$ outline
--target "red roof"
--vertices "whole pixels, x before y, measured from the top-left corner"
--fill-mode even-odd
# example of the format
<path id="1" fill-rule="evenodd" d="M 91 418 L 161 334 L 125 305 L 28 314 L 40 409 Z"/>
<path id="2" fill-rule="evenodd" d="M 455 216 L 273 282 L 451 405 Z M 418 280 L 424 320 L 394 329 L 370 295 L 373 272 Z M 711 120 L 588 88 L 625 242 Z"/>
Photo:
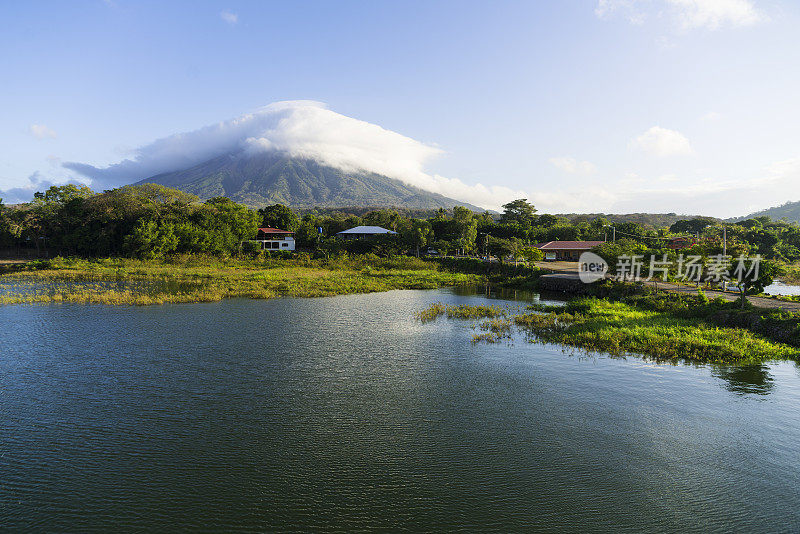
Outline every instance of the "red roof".
<path id="1" fill-rule="evenodd" d="M 264 228 L 258 228 L 258 231 L 267 234 L 293 234 L 294 232 L 284 230 L 276 228 L 268 227 Z"/>
<path id="2" fill-rule="evenodd" d="M 540 243 L 534 246 L 542 250 L 589 250 L 605 242 L 603 241 L 551 241 L 544 243 Z"/>

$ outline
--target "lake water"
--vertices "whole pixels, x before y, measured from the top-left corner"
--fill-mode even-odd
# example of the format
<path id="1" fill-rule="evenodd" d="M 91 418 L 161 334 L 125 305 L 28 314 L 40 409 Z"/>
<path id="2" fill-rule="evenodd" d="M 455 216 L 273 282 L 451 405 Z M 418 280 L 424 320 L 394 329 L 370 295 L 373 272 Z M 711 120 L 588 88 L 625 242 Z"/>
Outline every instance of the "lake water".
<path id="1" fill-rule="evenodd" d="M 565 353 L 557 346 L 531 344 L 518 337 L 509 343 L 472 345 L 470 323 L 443 320 L 421 325 L 412 315 L 433 302 L 480 303 L 486 299 L 463 291 L 405 291 L 315 299 L 231 300 L 213 303 L 135 307 L 64 305 L 5 306 L 0 308 L 0 529 L 61 531 L 166 530 L 478 530 L 709 532 L 800 531 L 800 367 L 788 362 L 745 368 L 655 364 L 636 358 L 621 359 Z"/>
<path id="2" fill-rule="evenodd" d="M 774 283 L 770 285 L 765 287 L 764 293 L 771 295 L 800 295 L 800 286 L 796 285 L 785 284 L 779 281 L 775 281 Z"/>

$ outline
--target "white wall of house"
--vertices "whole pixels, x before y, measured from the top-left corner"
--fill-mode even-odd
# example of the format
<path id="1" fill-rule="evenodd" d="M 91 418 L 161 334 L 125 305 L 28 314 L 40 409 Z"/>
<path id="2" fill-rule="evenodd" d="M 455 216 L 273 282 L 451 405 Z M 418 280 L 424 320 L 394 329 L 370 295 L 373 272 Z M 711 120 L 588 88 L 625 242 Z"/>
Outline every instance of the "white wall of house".
<path id="1" fill-rule="evenodd" d="M 290 236 L 285 238 L 264 240 L 254 240 L 260 244 L 260 248 L 263 250 L 274 251 L 295 251 L 295 242 L 294 238 Z"/>

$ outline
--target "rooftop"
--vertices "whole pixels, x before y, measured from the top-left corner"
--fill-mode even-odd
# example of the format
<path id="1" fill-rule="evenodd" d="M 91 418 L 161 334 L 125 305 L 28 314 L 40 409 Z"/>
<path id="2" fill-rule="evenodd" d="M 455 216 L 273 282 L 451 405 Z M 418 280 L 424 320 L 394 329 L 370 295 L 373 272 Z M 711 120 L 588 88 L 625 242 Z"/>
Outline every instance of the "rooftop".
<path id="1" fill-rule="evenodd" d="M 340 232 L 336 235 L 347 234 L 396 234 L 396 232 L 377 226 L 358 226 L 353 228 Z"/>
<path id="2" fill-rule="evenodd" d="M 292 234 L 295 232 L 280 229 L 271 227 L 266 227 L 262 228 L 258 228 L 258 231 L 267 234 Z"/>
<path id="3" fill-rule="evenodd" d="M 604 243 L 604 241 L 549 241 L 551 242 L 540 243 L 534 246 L 537 248 L 543 250 L 587 250 Z"/>

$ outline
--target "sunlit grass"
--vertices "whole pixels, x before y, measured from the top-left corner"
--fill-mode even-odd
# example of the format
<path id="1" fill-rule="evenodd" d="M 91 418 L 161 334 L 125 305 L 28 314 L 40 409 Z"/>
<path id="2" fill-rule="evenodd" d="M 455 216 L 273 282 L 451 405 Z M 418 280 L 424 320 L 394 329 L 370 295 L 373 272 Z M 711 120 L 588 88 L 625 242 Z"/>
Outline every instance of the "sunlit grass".
<path id="1" fill-rule="evenodd" d="M 533 341 L 561 344 L 581 348 L 591 352 L 604 352 L 617 355 L 636 353 L 659 359 L 711 362 L 750 363 L 773 359 L 794 358 L 798 357 L 798 349 L 785 344 L 772 341 L 741 328 L 716 327 L 700 319 L 679 317 L 669 313 L 639 309 L 628 304 L 597 299 L 585 299 L 567 307 L 563 313 L 517 315 L 515 322 L 522 330 L 532 335 Z"/>
<path id="2" fill-rule="evenodd" d="M 424 310 L 416 314 L 416 318 L 423 322 L 429 322 L 435 320 L 441 316 L 446 316 L 451 319 L 475 319 L 504 316 L 508 314 L 508 309 L 492 305 L 480 305 L 474 306 L 466 305 L 450 306 L 440 303 L 435 303 Z"/>
<path id="3" fill-rule="evenodd" d="M 476 275 L 440 271 L 436 265 L 411 258 L 387 259 L 370 256 L 336 258 L 329 260 L 313 260 L 302 256 L 294 259 L 252 258 L 219 258 L 211 256 L 178 256 L 167 260 L 153 261 L 119 258 L 92 260 L 61 258 L 33 264 L 28 270 L 0 276 L 0 304 L 51 302 L 71 302 L 142 305 L 184 302 L 207 302 L 236 297 L 267 299 L 279 296 L 316 297 L 384 291 L 395 289 L 427 289 L 480 282 L 481 278 Z"/>
<path id="4" fill-rule="evenodd" d="M 712 304 L 642 300 L 641 307 L 627 303 L 594 298 L 586 298 L 569 302 L 566 306 L 530 305 L 525 313 L 513 314 L 509 310 L 492 306 L 448 306 L 438 302 L 416 315 L 424 323 L 443 316 L 453 319 L 489 318 L 472 326 L 477 331 L 472 338 L 472 343 L 487 342 L 492 343 L 511 338 L 515 330 L 526 334 L 531 342 L 560 344 L 594 352 L 602 352 L 614 355 L 638 354 L 658 360 L 712 362 L 745 364 L 774 359 L 798 358 L 800 349 L 785 343 L 777 342 L 743 328 L 717 326 L 707 321 L 702 315 L 710 312 L 706 308 Z"/>

